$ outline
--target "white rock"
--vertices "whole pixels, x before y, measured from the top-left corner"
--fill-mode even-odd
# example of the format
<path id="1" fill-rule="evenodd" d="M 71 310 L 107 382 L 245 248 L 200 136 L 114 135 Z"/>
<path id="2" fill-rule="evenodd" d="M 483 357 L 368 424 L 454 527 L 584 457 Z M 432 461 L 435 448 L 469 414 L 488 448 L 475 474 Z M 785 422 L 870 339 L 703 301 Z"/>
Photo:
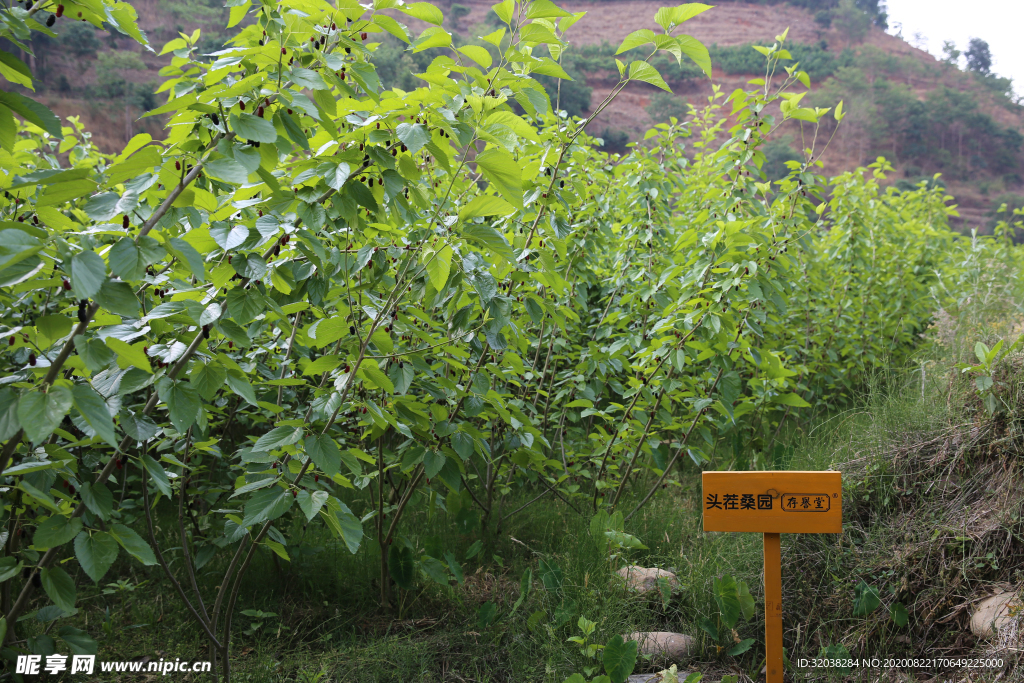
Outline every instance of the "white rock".
<path id="1" fill-rule="evenodd" d="M 687 657 L 694 647 L 694 639 L 687 635 L 670 632 L 633 632 L 622 637 L 626 641 L 637 641 L 639 653 L 659 656 L 671 661 L 677 662 Z"/>
<path id="2" fill-rule="evenodd" d="M 667 577 L 669 585 L 674 589 L 679 587 L 679 583 L 675 574 L 669 571 L 658 568 L 648 568 L 632 565 L 620 568 L 616 573 L 626 582 L 627 587 L 638 592 L 650 592 L 659 590 L 657 581 L 659 577 Z"/>
<path id="3" fill-rule="evenodd" d="M 1015 614 L 1019 614 L 1023 604 L 1014 592 L 1004 592 L 992 596 L 980 602 L 976 608 L 971 618 L 970 627 L 973 634 L 978 637 L 987 638 L 993 636 L 995 632 L 1010 622 L 1013 618 L 1011 611 Z"/>

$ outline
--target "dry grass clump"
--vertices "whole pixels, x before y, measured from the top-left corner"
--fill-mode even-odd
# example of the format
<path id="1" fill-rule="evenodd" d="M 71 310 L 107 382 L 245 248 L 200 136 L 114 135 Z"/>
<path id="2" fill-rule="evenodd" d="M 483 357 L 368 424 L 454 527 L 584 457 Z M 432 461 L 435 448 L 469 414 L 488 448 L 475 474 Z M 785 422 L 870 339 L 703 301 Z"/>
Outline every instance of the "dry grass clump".
<path id="1" fill-rule="evenodd" d="M 798 652 L 841 645 L 856 657 L 956 657 L 1003 656 L 1005 681 L 1024 677 L 1021 659 L 1024 616 L 989 640 L 972 635 L 969 624 L 974 605 L 994 593 L 1024 589 L 1024 414 L 1019 409 L 1024 381 L 1024 359 L 1017 355 L 1002 362 L 994 375 L 1005 407 L 992 416 L 984 407 L 970 375 L 953 368 L 944 388 L 949 408 L 944 424 L 916 429 L 890 428 L 883 437 L 865 445 L 858 456 L 840 465 L 848 488 L 844 493 L 844 534 L 840 537 L 796 536 L 784 557 L 785 594 L 798 597 L 785 611 L 801 622 L 795 625 Z M 856 589 L 864 584 L 877 590 L 881 605 L 866 615 L 854 616 Z M 902 628 L 894 618 L 900 604 L 910 619 Z"/>

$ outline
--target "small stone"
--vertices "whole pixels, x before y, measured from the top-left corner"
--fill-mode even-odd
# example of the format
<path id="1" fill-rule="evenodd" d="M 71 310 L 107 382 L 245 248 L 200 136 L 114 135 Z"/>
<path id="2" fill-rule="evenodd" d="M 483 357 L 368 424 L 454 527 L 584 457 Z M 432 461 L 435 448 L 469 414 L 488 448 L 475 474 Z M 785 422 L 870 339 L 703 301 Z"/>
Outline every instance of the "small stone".
<path id="1" fill-rule="evenodd" d="M 973 634 L 981 638 L 988 638 L 993 636 L 995 632 L 1012 621 L 1015 614 L 1020 614 L 1023 607 L 1021 601 L 1014 592 L 1003 592 L 992 596 L 980 602 L 976 608 L 971 618 L 970 627 Z"/>
<path id="2" fill-rule="evenodd" d="M 666 577 L 672 589 L 678 588 L 679 583 L 675 574 L 669 571 L 658 568 L 647 568 L 631 565 L 619 569 L 616 573 L 624 580 L 628 588 L 642 593 L 654 591 L 658 591 L 658 577 Z"/>
<path id="3" fill-rule="evenodd" d="M 623 636 L 625 641 L 636 641 L 638 645 L 638 653 L 659 656 L 671 661 L 677 662 L 687 657 L 694 647 L 694 639 L 687 635 L 670 632 L 635 632 Z"/>

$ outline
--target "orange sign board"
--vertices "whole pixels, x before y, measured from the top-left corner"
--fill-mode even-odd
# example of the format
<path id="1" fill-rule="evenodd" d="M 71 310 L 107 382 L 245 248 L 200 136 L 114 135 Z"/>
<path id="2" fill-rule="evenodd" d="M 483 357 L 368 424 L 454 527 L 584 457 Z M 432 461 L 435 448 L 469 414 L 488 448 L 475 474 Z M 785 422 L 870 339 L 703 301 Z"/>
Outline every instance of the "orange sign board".
<path id="1" fill-rule="evenodd" d="M 842 533 L 842 494 L 841 473 L 836 471 L 722 471 L 702 473 L 702 508 L 705 531 L 777 533 Z"/>

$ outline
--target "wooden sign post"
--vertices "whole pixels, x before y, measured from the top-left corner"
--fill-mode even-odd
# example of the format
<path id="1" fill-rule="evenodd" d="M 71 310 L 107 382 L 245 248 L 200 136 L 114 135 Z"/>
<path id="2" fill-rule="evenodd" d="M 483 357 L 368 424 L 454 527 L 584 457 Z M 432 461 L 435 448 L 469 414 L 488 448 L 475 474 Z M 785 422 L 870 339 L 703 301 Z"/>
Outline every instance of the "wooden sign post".
<path id="1" fill-rule="evenodd" d="M 783 651 L 780 533 L 842 533 L 842 490 L 841 473 L 833 471 L 716 471 L 702 474 L 703 531 L 754 532 L 763 533 L 764 555 L 766 663 L 766 683 L 783 683 Z"/>

